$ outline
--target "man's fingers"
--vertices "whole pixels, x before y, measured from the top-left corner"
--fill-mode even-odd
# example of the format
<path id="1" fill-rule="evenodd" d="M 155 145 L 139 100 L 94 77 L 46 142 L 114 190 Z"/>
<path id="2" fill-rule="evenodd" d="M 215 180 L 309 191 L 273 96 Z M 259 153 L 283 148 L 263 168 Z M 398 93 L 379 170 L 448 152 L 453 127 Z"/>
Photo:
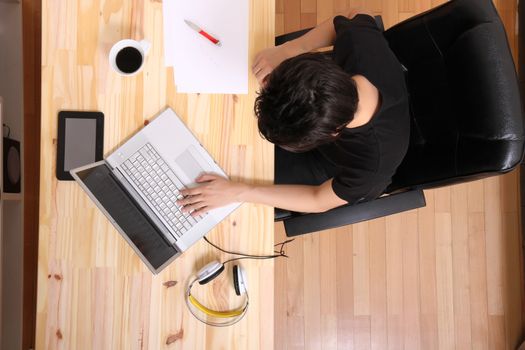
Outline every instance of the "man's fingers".
<path id="1" fill-rule="evenodd" d="M 254 75 L 257 75 L 260 71 L 264 69 L 264 64 L 260 63 L 255 66 L 254 65 L 253 71 L 252 69 Z"/>
<path id="2" fill-rule="evenodd" d="M 193 210 L 198 210 L 206 206 L 204 202 L 200 201 L 201 202 L 198 202 L 190 204 L 183 206 L 182 211 L 183 212 L 190 212 Z"/>
<path id="3" fill-rule="evenodd" d="M 257 74 L 256 73 L 256 77 L 260 84 L 262 85 L 266 76 L 271 72 L 271 69 L 267 68 L 262 70 Z"/>
<path id="4" fill-rule="evenodd" d="M 272 68 L 268 66 L 267 68 L 266 66 L 266 68 L 262 70 L 262 72 L 264 75 L 263 80 L 271 73 L 273 69 Z"/>
<path id="5" fill-rule="evenodd" d="M 201 208 L 192 212 L 191 215 L 191 216 L 195 217 L 197 216 L 201 216 L 206 214 L 211 210 L 215 208 L 216 207 L 210 206 L 205 206 Z"/>
<path id="6" fill-rule="evenodd" d="M 202 201 L 202 195 L 197 195 L 193 196 L 189 196 L 187 197 L 176 201 L 177 204 L 183 206 Z"/>
<path id="7" fill-rule="evenodd" d="M 260 84 L 261 84 L 265 76 L 265 75 L 262 74 L 262 72 L 260 72 L 256 74 L 256 78 Z"/>
<path id="8" fill-rule="evenodd" d="M 254 69 L 258 66 L 259 66 L 261 59 L 261 55 L 258 54 L 255 58 L 253 63 L 252 65 L 252 69 Z"/>
<path id="9" fill-rule="evenodd" d="M 211 181 L 216 179 L 217 177 L 216 175 L 208 174 L 202 174 L 204 175 L 200 175 L 196 180 L 197 183 L 206 182 Z"/>
<path id="10" fill-rule="evenodd" d="M 269 74 L 273 69 L 271 63 L 266 60 L 262 60 L 255 65 L 254 66 L 252 70 L 253 74 L 257 76 L 258 75 L 262 73 L 265 73 L 265 75 Z"/>
<path id="11" fill-rule="evenodd" d="M 180 190 L 180 194 L 184 196 L 194 196 L 200 194 L 202 191 L 203 190 L 199 187 L 196 187 L 192 188 L 188 188 Z"/>
<path id="12" fill-rule="evenodd" d="M 264 88 L 265 88 L 265 87 L 267 83 L 268 78 L 268 74 L 267 76 L 265 76 L 260 84 L 261 87 Z"/>

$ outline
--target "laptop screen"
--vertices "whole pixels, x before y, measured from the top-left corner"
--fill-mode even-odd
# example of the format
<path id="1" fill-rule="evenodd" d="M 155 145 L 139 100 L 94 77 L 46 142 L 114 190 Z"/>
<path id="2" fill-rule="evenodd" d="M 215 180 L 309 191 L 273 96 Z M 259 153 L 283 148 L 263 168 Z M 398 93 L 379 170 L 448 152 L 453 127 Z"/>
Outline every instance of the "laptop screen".
<path id="1" fill-rule="evenodd" d="M 98 201 L 135 246 L 155 269 L 159 268 L 167 261 L 178 253 L 177 249 L 168 242 L 163 235 L 151 222 L 145 214 L 117 181 L 109 168 L 103 162 L 98 165 L 75 173 L 84 185 Z"/>

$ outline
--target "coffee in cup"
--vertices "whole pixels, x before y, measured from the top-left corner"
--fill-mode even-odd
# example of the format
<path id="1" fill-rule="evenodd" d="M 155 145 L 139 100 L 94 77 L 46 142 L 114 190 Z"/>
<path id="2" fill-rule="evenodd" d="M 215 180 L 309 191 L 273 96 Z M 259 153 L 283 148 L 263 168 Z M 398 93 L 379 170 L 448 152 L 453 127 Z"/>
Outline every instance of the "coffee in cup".
<path id="1" fill-rule="evenodd" d="M 117 73 L 126 76 L 136 75 L 141 69 L 144 63 L 145 57 L 150 47 L 150 43 L 144 40 L 139 42 L 131 39 L 125 39 L 116 43 L 110 50 L 109 59 L 110 64 Z"/>

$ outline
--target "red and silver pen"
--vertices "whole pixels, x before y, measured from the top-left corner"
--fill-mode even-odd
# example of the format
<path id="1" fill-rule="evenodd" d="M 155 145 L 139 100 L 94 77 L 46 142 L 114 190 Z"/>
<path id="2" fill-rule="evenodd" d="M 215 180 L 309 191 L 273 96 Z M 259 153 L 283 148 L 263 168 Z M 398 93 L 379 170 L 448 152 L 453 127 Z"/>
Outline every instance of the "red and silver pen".
<path id="1" fill-rule="evenodd" d="M 192 22 L 188 20 L 184 20 L 185 22 L 189 27 L 203 36 L 214 44 L 218 46 L 221 46 L 221 42 L 217 39 L 213 37 L 213 36 L 209 34 L 201 28 Z"/>

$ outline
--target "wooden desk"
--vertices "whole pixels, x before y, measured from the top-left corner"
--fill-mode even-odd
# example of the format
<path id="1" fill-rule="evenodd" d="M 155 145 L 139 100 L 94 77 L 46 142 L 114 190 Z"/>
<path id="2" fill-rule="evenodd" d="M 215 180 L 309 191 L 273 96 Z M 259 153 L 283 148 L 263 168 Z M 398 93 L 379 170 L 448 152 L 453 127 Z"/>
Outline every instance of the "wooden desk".
<path id="1" fill-rule="evenodd" d="M 120 235 L 75 182 L 58 182 L 55 177 L 57 112 L 62 109 L 85 110 L 99 110 L 105 113 L 105 154 L 111 151 L 142 126 L 144 121 L 168 105 L 178 113 L 231 178 L 263 182 L 271 182 L 273 175 L 273 147 L 259 137 L 253 113 L 253 103 L 257 86 L 254 78 L 250 73 L 250 93 L 246 95 L 177 95 L 173 82 L 172 70 L 163 66 L 162 2 L 153 0 L 135 1 L 77 1 L 43 0 L 42 7 L 42 121 L 40 201 L 40 222 L 36 349 L 235 349 L 273 349 L 273 261 L 242 261 L 248 273 L 250 307 L 247 316 L 240 323 L 228 328 L 207 327 L 193 318 L 186 308 L 183 295 L 188 278 L 200 267 L 214 258 L 225 260 L 226 256 L 214 250 L 202 240 L 157 276 L 153 276 Z M 268 207 L 245 204 L 207 236 L 226 249 L 259 254 L 273 252 L 273 210 Z M 147 39 L 153 43 L 142 73 L 134 77 L 120 77 L 110 69 L 107 57 L 112 44 L 123 38 Z M 274 34 L 274 0 L 250 0 L 250 61 L 260 49 L 272 45 Z M 237 307 L 242 302 L 233 293 L 230 280 L 224 275 L 209 288 L 197 290 L 208 304 L 217 308 Z M 173 280 L 179 282 L 173 287 L 166 287 L 162 283 Z"/>

